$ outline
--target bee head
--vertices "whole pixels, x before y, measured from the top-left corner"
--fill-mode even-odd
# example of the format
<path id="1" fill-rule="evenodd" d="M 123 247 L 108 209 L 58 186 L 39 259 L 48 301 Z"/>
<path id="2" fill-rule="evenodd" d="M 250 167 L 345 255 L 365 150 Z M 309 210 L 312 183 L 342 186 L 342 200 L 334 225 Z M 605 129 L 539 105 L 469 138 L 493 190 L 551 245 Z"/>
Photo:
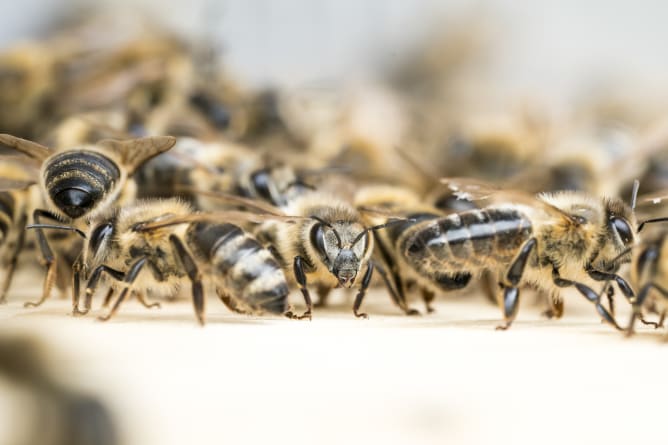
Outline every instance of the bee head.
<path id="1" fill-rule="evenodd" d="M 633 210 L 621 200 L 616 199 L 606 199 L 604 203 L 605 215 L 602 221 L 602 226 L 599 235 L 599 248 L 595 257 L 591 263 L 594 268 L 604 272 L 613 273 L 617 271 L 622 264 L 627 263 L 631 261 L 631 249 L 637 243 L 638 237 L 637 224 Z"/>
<path id="2" fill-rule="evenodd" d="M 317 222 L 311 227 L 310 238 L 311 244 L 318 254 L 321 260 L 332 274 L 336 277 L 342 287 L 351 287 L 361 267 L 364 258 L 369 250 L 370 246 L 367 230 L 358 223 L 353 223 L 345 221 L 338 221 L 334 223 L 329 223 L 314 216 Z"/>

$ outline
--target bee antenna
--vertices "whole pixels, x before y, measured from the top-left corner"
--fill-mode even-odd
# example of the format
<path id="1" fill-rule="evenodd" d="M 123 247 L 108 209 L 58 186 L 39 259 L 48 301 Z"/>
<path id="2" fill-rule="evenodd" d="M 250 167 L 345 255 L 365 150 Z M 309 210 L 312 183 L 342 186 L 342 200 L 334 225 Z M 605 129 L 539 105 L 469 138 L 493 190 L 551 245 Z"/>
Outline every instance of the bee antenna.
<path id="1" fill-rule="evenodd" d="M 639 189 L 639 180 L 635 179 L 633 183 L 633 186 L 631 200 L 631 209 L 634 210 L 636 206 L 638 193 Z"/>
<path id="2" fill-rule="evenodd" d="M 668 217 L 662 217 L 658 218 L 654 218 L 645 220 L 639 223 L 638 227 L 637 228 L 637 232 L 640 232 L 644 227 L 647 224 L 659 222 L 663 222 L 668 221 Z"/>
<path id="3" fill-rule="evenodd" d="M 342 242 L 340 236 L 336 230 L 331 224 L 316 216 L 311 215 L 311 218 L 317 221 L 321 224 L 331 229 L 336 237 L 337 243 L 339 249 L 342 249 Z"/>
<path id="4" fill-rule="evenodd" d="M 396 218 L 389 221 L 385 223 L 366 228 L 353 240 L 352 246 L 354 246 L 357 242 L 361 240 L 364 235 L 369 232 L 384 228 L 399 223 L 410 222 L 414 222 L 417 220 L 413 219 Z"/>
<path id="5" fill-rule="evenodd" d="M 51 229 L 71 231 L 76 233 L 84 239 L 86 239 L 86 236 L 84 232 L 76 228 L 69 226 L 62 225 L 44 224 L 32 224 L 26 226 L 26 229 Z"/>

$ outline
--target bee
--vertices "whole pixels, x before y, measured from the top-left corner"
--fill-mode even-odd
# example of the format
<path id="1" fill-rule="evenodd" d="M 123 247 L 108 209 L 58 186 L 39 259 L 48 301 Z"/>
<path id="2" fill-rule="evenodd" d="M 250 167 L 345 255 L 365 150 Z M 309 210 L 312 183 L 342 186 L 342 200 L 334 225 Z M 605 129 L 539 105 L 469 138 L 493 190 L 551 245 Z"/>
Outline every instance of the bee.
<path id="1" fill-rule="evenodd" d="M 584 296 L 595 305 L 598 312 L 607 322 L 619 329 L 615 319 L 601 303 L 600 296 L 590 286 L 599 281 L 614 281 L 627 298 L 634 298 L 634 292 L 628 283 L 616 273 L 621 265 L 631 261 L 630 248 L 637 241 L 636 219 L 633 211 L 635 193 L 630 207 L 618 198 L 597 198 L 578 192 L 563 192 L 526 197 L 518 193 L 506 192 L 505 202 L 492 203 L 479 209 L 455 213 L 420 223 L 398 239 L 403 266 L 411 269 L 420 279 L 420 285 L 447 291 L 465 287 L 473 277 L 487 270 L 497 274 L 505 323 L 499 329 L 509 329 L 517 314 L 521 286 L 529 284 L 549 294 L 553 302 L 561 303 L 561 289 L 573 286 Z M 446 179 L 446 183 L 462 196 L 476 196 L 481 199 L 495 193 L 492 188 L 473 181 Z M 498 190 L 497 200 L 504 195 Z"/>
<path id="2" fill-rule="evenodd" d="M 39 301 L 27 303 L 28 307 L 39 305 L 48 298 L 56 278 L 56 258 L 48 240 L 43 231 L 42 223 L 45 219 L 61 222 L 68 222 L 78 229 L 85 229 L 89 221 L 115 204 L 129 201 L 134 198 L 136 187 L 131 178 L 137 167 L 152 157 L 171 148 L 176 140 L 170 136 L 144 138 L 128 140 L 103 140 L 96 144 L 55 151 L 37 143 L 6 134 L 0 134 L 0 143 L 17 150 L 38 162 L 41 166 L 38 179 L 43 199 L 48 209 L 38 208 L 32 209 L 32 218 L 36 229 L 37 243 L 41 253 L 41 261 L 47 269 L 42 296 Z M 69 251 L 69 256 L 77 256 L 79 244 Z"/>
<path id="3" fill-rule="evenodd" d="M 266 249 L 251 235 L 232 223 L 212 222 L 220 219 L 221 214 L 196 214 L 188 204 L 175 199 L 141 201 L 134 205 L 112 209 L 94 219 L 86 232 L 81 262 L 81 277 L 87 281 L 84 310 L 79 309 L 79 286 L 75 284 L 74 313 L 83 315 L 89 311 L 92 298 L 102 278 L 111 278 L 111 285 L 105 302 L 110 300 L 115 292 L 120 291 L 109 313 L 100 319 L 107 320 L 113 316 L 129 293 L 133 292 L 146 307 L 154 306 L 143 298 L 148 291 L 155 295 L 171 295 L 185 282 L 190 281 L 196 317 L 201 325 L 205 322 L 204 305 L 203 277 L 208 275 L 212 279 L 216 292 L 225 305 L 236 312 L 249 313 L 267 312 L 297 318 L 287 307 L 288 285 L 282 269 L 270 251 Z M 81 278 L 76 272 L 75 283 Z M 233 211 L 221 215 L 229 217 Z"/>
<path id="4" fill-rule="evenodd" d="M 397 221 L 393 221 L 375 226 L 367 226 L 359 213 L 351 203 L 328 193 L 317 191 L 310 191 L 292 200 L 278 211 L 284 214 L 303 218 L 292 224 L 286 224 L 280 221 L 269 222 L 260 226 L 256 232 L 259 239 L 272 247 L 284 268 L 292 270 L 293 277 L 299 287 L 307 306 L 304 316 L 311 318 L 313 304 L 308 287 L 308 282 L 315 283 L 318 289 L 319 305 L 324 305 L 330 290 L 336 287 L 351 288 L 361 275 L 360 286 L 353 303 L 353 312 L 356 317 L 367 318 L 367 314 L 359 312 L 363 300 L 372 278 L 375 265 L 371 260 L 374 244 L 370 232 L 380 229 Z M 379 271 L 385 278 L 385 271 L 379 267 Z"/>
<path id="5" fill-rule="evenodd" d="M 269 162 L 259 153 L 243 145 L 231 143 L 208 143 L 190 138 L 181 138 L 172 150 L 148 162 L 138 170 L 139 198 L 149 198 L 179 196 L 193 203 L 198 209 L 209 211 L 220 209 L 220 201 L 201 192 L 221 192 L 264 201 L 277 206 L 283 206 L 292 198 L 315 187 L 307 182 L 306 176 L 313 177 L 318 172 L 294 168 L 290 165 L 278 162 Z"/>

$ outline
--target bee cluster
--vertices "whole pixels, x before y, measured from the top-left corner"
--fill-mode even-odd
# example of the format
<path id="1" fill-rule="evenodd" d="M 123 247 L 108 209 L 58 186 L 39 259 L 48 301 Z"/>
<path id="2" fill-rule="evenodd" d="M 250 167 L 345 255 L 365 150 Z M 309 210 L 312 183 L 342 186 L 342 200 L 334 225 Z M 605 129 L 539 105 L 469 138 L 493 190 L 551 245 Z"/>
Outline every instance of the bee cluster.
<path id="1" fill-rule="evenodd" d="M 101 23 L 86 20 L 55 31 L 47 40 L 17 46 L 0 53 L 0 253 L 2 302 L 7 296 L 20 251 L 32 247 L 46 271 L 41 298 L 26 305 L 39 306 L 56 288 L 72 294 L 74 315 L 86 314 L 99 287 L 108 289 L 103 305 L 110 307 L 106 321 L 130 295 L 149 308 L 189 285 L 198 321 L 204 324 L 206 289 L 211 287 L 231 311 L 247 314 L 269 313 L 311 319 L 313 307 L 326 304 L 331 288 L 357 288 L 352 311 L 360 318 L 363 299 L 375 273 L 397 307 L 409 316 L 420 313 L 409 305 L 409 293 L 420 293 L 429 313 L 434 296 L 480 283 L 490 297 L 501 304 L 504 330 L 516 319 L 521 289 L 532 287 L 547 297 L 549 317 L 563 315 L 562 289 L 572 288 L 589 300 L 602 318 L 616 328 L 632 332 L 634 322 L 648 312 L 659 313 L 661 326 L 668 304 L 667 236 L 658 223 L 644 242 L 638 235 L 645 223 L 662 221 L 655 204 L 668 186 L 666 134 L 642 126 L 646 121 L 624 108 L 599 105 L 573 117 L 578 131 L 562 131 L 570 123 L 554 123 L 531 109 L 489 117 L 474 111 L 458 95 L 474 45 L 466 36 L 436 40 L 389 69 L 381 82 L 355 94 L 318 92 L 307 94 L 245 88 L 232 78 L 209 46 L 184 40 L 147 24 L 122 34 L 100 33 Z M 615 319 L 613 295 L 620 292 L 633 307 L 631 324 L 622 328 Z M 299 288 L 307 311 L 297 314 L 288 305 L 288 294 Z M 636 206 L 647 214 L 643 224 L 636 221 Z M 630 262 L 630 284 L 621 267 Z"/>

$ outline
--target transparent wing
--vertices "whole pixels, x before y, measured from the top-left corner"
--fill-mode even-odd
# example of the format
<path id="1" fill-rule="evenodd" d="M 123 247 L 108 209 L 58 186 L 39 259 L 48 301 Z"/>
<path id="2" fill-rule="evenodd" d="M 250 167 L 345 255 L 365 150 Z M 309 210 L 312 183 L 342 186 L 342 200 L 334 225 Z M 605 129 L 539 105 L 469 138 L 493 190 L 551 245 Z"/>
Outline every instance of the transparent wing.
<path id="1" fill-rule="evenodd" d="M 156 136 L 125 140 L 109 139 L 100 140 L 97 144 L 118 153 L 122 161 L 128 168 L 130 174 L 141 165 L 153 157 L 170 149 L 176 142 L 176 138 L 169 136 Z"/>
<path id="2" fill-rule="evenodd" d="M 280 215 L 261 214 L 249 212 L 230 210 L 231 211 L 209 212 L 204 212 L 181 216 L 165 216 L 153 221 L 140 224 L 134 227 L 134 230 L 140 232 L 147 232 L 170 226 L 193 223 L 193 222 L 228 223 L 238 224 L 245 223 L 261 223 L 269 221 L 280 221 L 288 223 L 294 223 L 305 220 L 310 219 L 305 217 L 296 217 Z"/>
<path id="3" fill-rule="evenodd" d="M 23 153 L 28 156 L 41 162 L 53 153 L 51 149 L 35 142 L 31 141 L 7 134 L 0 134 L 0 144 L 4 145 L 5 147 L 14 149 Z"/>

